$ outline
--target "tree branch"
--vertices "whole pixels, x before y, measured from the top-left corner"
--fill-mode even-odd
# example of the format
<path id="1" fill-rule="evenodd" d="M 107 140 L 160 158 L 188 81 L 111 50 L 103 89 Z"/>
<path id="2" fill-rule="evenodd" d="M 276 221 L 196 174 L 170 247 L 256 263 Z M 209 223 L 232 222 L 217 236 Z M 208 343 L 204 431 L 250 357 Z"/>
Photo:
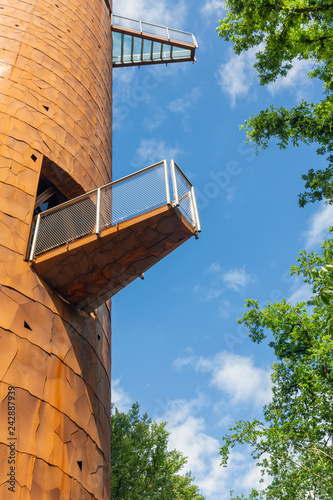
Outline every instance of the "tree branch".
<path id="1" fill-rule="evenodd" d="M 313 470 L 309 469 L 293 460 L 287 455 L 283 454 L 274 453 L 268 450 L 265 450 L 263 446 L 263 452 L 267 453 L 272 456 L 277 458 L 286 460 L 294 464 L 295 466 L 300 468 L 307 472 L 310 475 L 312 475 L 325 482 L 331 487 L 333 488 L 333 483 L 332 483 L 327 479 L 326 478 L 315 473 Z M 253 447 L 257 446 L 258 443 L 252 443 L 250 440 L 249 442 Z"/>

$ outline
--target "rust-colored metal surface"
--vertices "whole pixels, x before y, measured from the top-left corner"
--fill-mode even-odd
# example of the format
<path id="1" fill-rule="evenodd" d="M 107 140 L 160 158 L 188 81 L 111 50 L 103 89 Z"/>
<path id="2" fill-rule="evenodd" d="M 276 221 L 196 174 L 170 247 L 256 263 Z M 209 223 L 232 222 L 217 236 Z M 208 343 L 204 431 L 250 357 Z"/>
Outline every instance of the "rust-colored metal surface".
<path id="1" fill-rule="evenodd" d="M 105 0 L 2 0 L 0 9 L 0 339 L 0 499 L 60 500 L 109 499 L 110 471 L 110 311 L 107 305 L 100 307 L 95 315 L 88 315 L 64 301 L 43 282 L 25 258 L 31 222 L 38 188 L 42 177 L 69 198 L 111 181 L 111 45 L 110 12 Z"/>
<path id="2" fill-rule="evenodd" d="M 91 312 L 117 293 L 175 249 L 194 235 L 195 230 L 177 208 L 166 205 L 123 222 L 102 231 L 100 235 L 90 235 L 42 254 L 35 259 L 33 265 L 39 276 L 63 297 L 72 304 L 86 311 Z"/>

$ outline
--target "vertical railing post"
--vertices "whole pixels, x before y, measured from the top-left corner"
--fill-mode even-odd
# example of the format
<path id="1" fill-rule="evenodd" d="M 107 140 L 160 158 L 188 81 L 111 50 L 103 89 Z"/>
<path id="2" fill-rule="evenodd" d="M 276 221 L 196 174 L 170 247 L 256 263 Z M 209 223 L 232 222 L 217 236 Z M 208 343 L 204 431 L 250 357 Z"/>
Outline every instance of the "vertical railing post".
<path id="1" fill-rule="evenodd" d="M 191 185 L 191 201 L 192 201 L 195 218 L 195 222 L 197 231 L 200 232 L 201 232 L 201 228 L 199 216 L 197 206 L 195 194 L 193 185 L 192 187 Z"/>
<path id="2" fill-rule="evenodd" d="M 37 218 L 34 230 L 34 235 L 31 248 L 29 259 L 31 261 L 33 261 L 35 255 L 35 251 L 36 247 L 38 234 L 40 225 L 41 214 L 39 213 L 37 217 Z"/>
<path id="3" fill-rule="evenodd" d="M 97 190 L 97 194 L 96 211 L 96 234 L 99 235 L 100 233 L 100 218 L 101 200 L 101 190 L 99 187 Z"/>
<path id="4" fill-rule="evenodd" d="M 170 190 L 169 181 L 169 177 L 167 161 L 165 159 L 164 162 L 164 173 L 165 179 L 166 197 L 166 201 L 169 206 L 171 203 Z"/>
<path id="5" fill-rule="evenodd" d="M 190 206 L 191 218 L 193 222 L 193 225 L 196 226 L 196 215 L 194 207 L 193 194 L 193 190 L 191 186 L 190 189 L 188 192 Z"/>
<path id="6" fill-rule="evenodd" d="M 171 165 L 170 163 L 171 171 L 172 181 L 173 187 L 173 191 L 175 207 L 179 205 L 179 197 L 178 190 L 177 181 L 176 177 L 175 164 L 174 160 L 171 160 Z"/>

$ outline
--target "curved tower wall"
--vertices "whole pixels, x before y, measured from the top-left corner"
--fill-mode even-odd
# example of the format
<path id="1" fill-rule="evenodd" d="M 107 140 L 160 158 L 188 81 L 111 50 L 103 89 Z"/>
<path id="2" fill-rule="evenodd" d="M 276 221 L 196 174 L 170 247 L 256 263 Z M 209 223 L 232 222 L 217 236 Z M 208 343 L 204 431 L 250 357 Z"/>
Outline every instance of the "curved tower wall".
<path id="1" fill-rule="evenodd" d="M 0 499 L 65 499 L 76 500 L 109 498 L 110 472 L 110 310 L 106 304 L 91 315 L 87 315 L 65 302 L 42 282 L 25 259 L 37 190 L 42 172 L 68 198 L 107 183 L 111 178 L 111 44 L 110 13 L 104 0 L 3 0 L 0 7 L 0 326 Z M 14 478 L 15 496 L 9 489 Z"/>

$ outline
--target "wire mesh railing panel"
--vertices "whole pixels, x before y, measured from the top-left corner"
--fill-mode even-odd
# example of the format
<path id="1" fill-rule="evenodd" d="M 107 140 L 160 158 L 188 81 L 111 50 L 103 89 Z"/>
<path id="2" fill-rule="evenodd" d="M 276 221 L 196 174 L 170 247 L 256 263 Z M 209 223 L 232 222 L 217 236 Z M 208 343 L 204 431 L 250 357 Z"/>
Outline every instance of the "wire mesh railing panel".
<path id="1" fill-rule="evenodd" d="M 92 233 L 97 233 L 122 221 L 147 212 L 153 209 L 170 203 L 169 180 L 170 173 L 164 161 L 84 195 L 76 199 L 44 212 L 38 216 L 33 234 L 30 259 L 37 255 Z M 178 207 L 195 228 L 199 226 L 195 202 L 194 192 L 191 184 L 172 161 L 171 166 L 171 177 L 173 181 L 175 201 L 173 205 L 179 203 Z M 178 199 L 176 195 L 178 191 Z"/>
<path id="2" fill-rule="evenodd" d="M 96 211 L 97 193 L 93 192 L 88 195 L 80 198 L 72 204 L 65 204 L 57 209 L 41 216 L 40 224 L 36 242 L 35 255 L 39 254 L 91 233 L 95 230 L 96 220 Z"/>
<path id="3" fill-rule="evenodd" d="M 166 203 L 165 177 L 164 172 L 164 165 L 162 164 L 154 168 L 143 172 L 126 180 L 117 183 L 112 186 L 112 225 L 130 217 L 137 215 Z"/>
<path id="4" fill-rule="evenodd" d="M 180 198 L 179 203 L 179 207 L 184 214 L 187 218 L 192 224 L 193 225 L 195 225 L 195 223 L 192 205 L 191 198 L 191 194 L 189 191 L 184 197 Z"/>
<path id="5" fill-rule="evenodd" d="M 184 214 L 190 221 L 195 226 L 195 216 L 193 208 L 193 202 L 191 198 L 191 184 L 184 177 L 181 172 L 177 166 L 175 166 L 176 180 L 178 192 L 179 202 L 179 207 Z"/>

